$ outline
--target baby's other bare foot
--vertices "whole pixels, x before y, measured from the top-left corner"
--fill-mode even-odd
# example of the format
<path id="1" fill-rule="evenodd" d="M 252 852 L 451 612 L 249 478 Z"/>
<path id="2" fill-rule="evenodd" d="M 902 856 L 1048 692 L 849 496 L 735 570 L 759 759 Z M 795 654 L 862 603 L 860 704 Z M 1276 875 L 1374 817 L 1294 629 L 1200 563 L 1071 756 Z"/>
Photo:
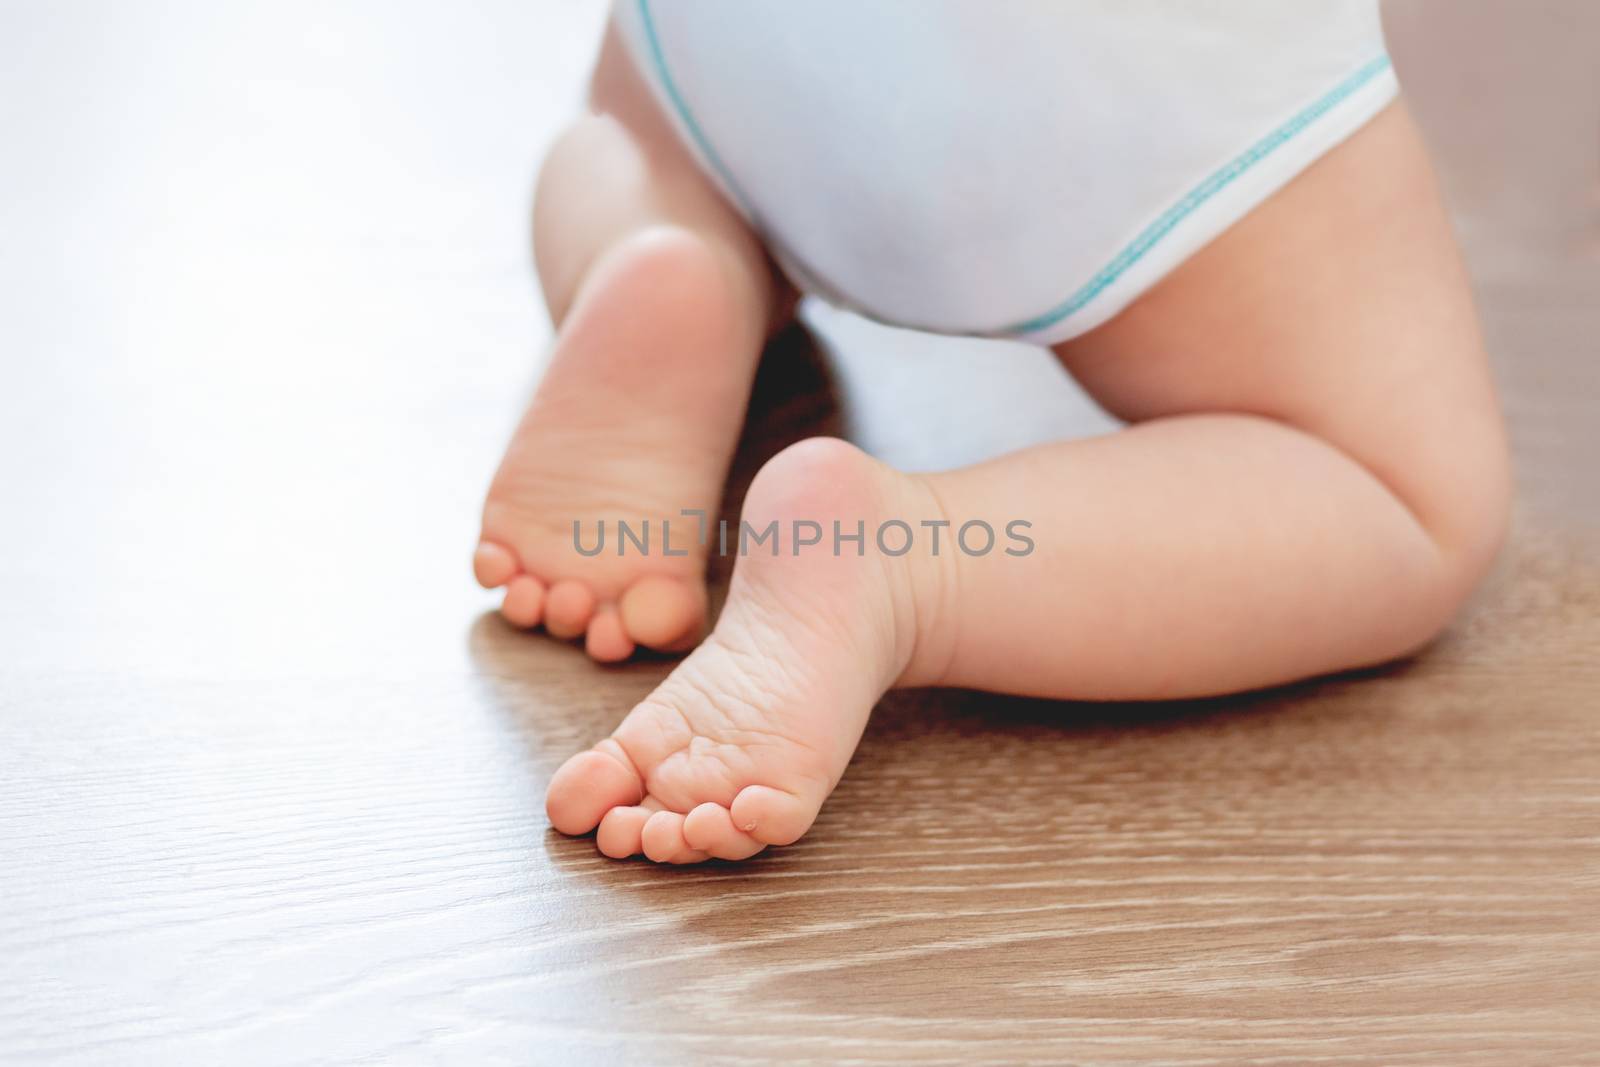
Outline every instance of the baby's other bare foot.
<path id="1" fill-rule="evenodd" d="M 473 570 L 485 588 L 505 587 L 502 615 L 519 628 L 540 626 L 561 639 L 583 636 L 590 655 L 603 662 L 624 659 L 639 645 L 671 652 L 692 646 L 704 632 L 706 548 L 699 542 L 699 521 L 682 513 L 688 508 L 714 516 L 747 397 L 747 376 L 722 372 L 747 331 L 723 253 L 687 229 L 660 227 L 638 232 L 611 249 L 594 265 L 561 329 L 546 373 L 501 462 L 487 496 Z M 648 552 L 629 542 L 620 555 L 619 520 L 638 535 L 648 521 Z M 605 542 L 598 555 L 584 556 L 577 543 L 592 551 L 604 522 Z M 669 521 L 672 555 L 666 554 L 662 535 Z"/>
<path id="2" fill-rule="evenodd" d="M 937 576 L 919 555 L 889 556 L 875 549 L 873 532 L 885 518 L 902 518 L 914 527 L 938 507 L 919 481 L 887 468 L 840 440 L 814 439 L 787 449 L 761 470 L 747 496 L 743 521 L 757 533 L 776 520 L 780 537 L 777 555 L 752 544 L 737 561 L 727 604 L 712 634 L 658 688 L 630 712 L 610 737 L 563 764 L 550 783 L 546 804 L 552 824 L 563 833 L 580 834 L 598 828 L 597 847 L 617 859 L 640 853 L 659 863 L 748 858 L 767 846 L 792 843 L 807 831 L 847 766 L 875 701 L 909 668 L 916 645 L 916 599 L 936 599 Z M 795 519 L 818 523 L 823 541 L 795 555 L 791 543 Z M 866 551 L 858 557 L 853 542 L 833 554 L 833 520 L 849 534 L 864 522 Z"/>

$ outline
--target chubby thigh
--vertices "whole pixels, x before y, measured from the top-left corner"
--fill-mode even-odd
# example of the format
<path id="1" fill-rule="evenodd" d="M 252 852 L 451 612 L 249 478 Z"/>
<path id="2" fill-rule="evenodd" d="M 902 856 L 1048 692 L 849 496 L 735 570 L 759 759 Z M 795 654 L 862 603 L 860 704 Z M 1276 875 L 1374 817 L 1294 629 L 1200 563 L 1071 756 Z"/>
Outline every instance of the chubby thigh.
<path id="1" fill-rule="evenodd" d="M 1049 445 L 931 478 L 953 514 L 984 514 L 1004 505 L 1031 520 L 1038 550 L 1027 559 L 958 557 L 964 616 L 1010 624 L 964 627 L 933 677 L 940 682 L 1058 696 L 1148 698 L 1223 693 L 1381 661 L 1413 651 L 1444 628 L 1490 565 L 1505 534 L 1510 487 L 1506 439 L 1466 277 L 1420 138 L 1404 107 L 1396 104 L 1106 325 L 1056 348 L 1065 365 L 1104 407 L 1132 424 L 1116 434 Z"/>

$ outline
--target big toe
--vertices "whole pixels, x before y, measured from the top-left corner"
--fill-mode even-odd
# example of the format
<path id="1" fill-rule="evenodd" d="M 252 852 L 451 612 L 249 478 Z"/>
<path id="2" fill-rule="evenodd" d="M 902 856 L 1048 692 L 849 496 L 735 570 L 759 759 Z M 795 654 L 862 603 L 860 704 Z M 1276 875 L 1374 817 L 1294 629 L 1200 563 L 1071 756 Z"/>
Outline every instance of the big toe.
<path id="1" fill-rule="evenodd" d="M 703 583 L 652 574 L 642 578 L 625 591 L 619 603 L 622 622 L 628 636 L 638 644 L 661 651 L 678 651 L 695 641 L 703 631 L 706 614 L 706 597 Z"/>
<path id="2" fill-rule="evenodd" d="M 551 825 L 560 832 L 571 835 L 582 834 L 594 829 L 613 807 L 637 805 L 644 796 L 643 782 L 617 743 L 608 739 L 593 749 L 575 755 L 560 767 L 552 778 L 547 791 L 546 808 Z"/>

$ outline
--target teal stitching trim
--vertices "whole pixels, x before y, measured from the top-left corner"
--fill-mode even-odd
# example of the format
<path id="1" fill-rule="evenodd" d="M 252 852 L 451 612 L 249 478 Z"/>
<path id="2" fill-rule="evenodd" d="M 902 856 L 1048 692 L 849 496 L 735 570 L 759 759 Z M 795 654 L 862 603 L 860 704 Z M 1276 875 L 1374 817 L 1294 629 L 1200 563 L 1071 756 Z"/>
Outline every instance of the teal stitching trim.
<path id="1" fill-rule="evenodd" d="M 1081 309 L 1138 262 L 1185 218 L 1259 162 L 1374 78 L 1391 66 L 1388 55 L 1382 55 L 1363 66 L 1318 100 L 1253 145 L 1247 150 L 1201 182 L 1142 231 L 1083 286 L 1062 304 L 1045 313 L 1005 328 L 997 333 L 1012 335 L 1033 333 L 1053 326 Z"/>
<path id="2" fill-rule="evenodd" d="M 1150 224 L 1065 302 L 1042 314 L 1001 329 L 989 335 L 1020 335 L 1041 331 L 1075 314 L 1124 274 L 1188 216 L 1262 160 L 1391 66 L 1390 58 L 1385 53 L 1366 63 L 1333 89 L 1201 182 Z M 668 69 L 648 0 L 635 0 L 655 71 L 676 113 L 704 159 L 752 222 L 757 218 L 750 201 L 714 149 L 687 105 Z"/>
<path id="3" fill-rule="evenodd" d="M 656 73 L 679 118 L 707 163 L 711 166 L 730 194 L 738 202 L 748 218 L 755 219 L 750 202 L 740 189 L 729 170 L 711 146 L 702 129 L 689 109 L 668 69 L 664 54 L 647 0 L 637 0 L 637 8 Z"/>

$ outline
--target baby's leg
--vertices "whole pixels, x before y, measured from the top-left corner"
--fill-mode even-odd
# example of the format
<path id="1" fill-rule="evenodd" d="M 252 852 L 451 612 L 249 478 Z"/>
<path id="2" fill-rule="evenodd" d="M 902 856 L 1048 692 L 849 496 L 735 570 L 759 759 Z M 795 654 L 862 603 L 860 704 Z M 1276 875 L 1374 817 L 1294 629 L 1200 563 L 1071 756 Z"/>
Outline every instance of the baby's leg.
<path id="1" fill-rule="evenodd" d="M 1379 662 L 1413 651 L 1440 631 L 1492 561 L 1507 522 L 1510 477 L 1502 425 L 1465 278 L 1421 143 L 1403 106 L 1392 106 L 1349 142 L 1249 216 L 1117 320 L 1059 350 L 1075 377 L 1132 427 L 1107 437 L 1052 445 L 933 479 L 944 505 L 957 516 L 1012 512 L 1034 521 L 1039 549 L 1030 559 L 961 559 L 954 599 L 965 622 L 942 649 L 927 647 L 926 678 L 949 684 L 1072 697 L 1145 699 L 1223 693 Z"/>
<path id="2" fill-rule="evenodd" d="M 552 781 L 547 804 L 555 827 L 574 834 L 598 826 L 602 851 L 675 862 L 741 857 L 800 836 L 843 771 L 873 703 L 889 685 L 948 684 L 1065 698 L 1158 698 L 1226 692 L 1379 661 L 1412 651 L 1441 628 L 1491 561 L 1504 527 L 1509 484 L 1501 428 L 1462 273 L 1425 159 L 1404 110 L 1394 107 L 1196 257 L 1131 310 L 1061 353 L 1096 396 L 1135 424 L 1114 435 L 1029 449 L 970 469 L 917 478 L 891 471 L 840 442 L 809 441 L 776 457 L 751 486 L 745 516 L 754 528 L 798 518 L 868 530 L 865 554 L 741 557 L 728 604 L 711 637 L 601 744 L 567 762 Z M 962 523 L 982 519 L 1001 532 L 1013 518 L 1031 522 L 1032 553 L 967 555 L 951 542 Z M 871 531 L 891 520 L 949 523 L 937 558 L 924 538 L 905 556 L 878 550 Z"/>
<path id="3" fill-rule="evenodd" d="M 694 642 L 705 625 L 705 548 L 696 543 L 697 522 L 680 512 L 697 508 L 714 515 L 764 339 L 776 313 L 777 293 L 764 253 L 738 217 L 706 182 L 668 129 L 613 35 L 608 35 L 592 84 L 595 113 L 579 120 L 554 147 L 542 170 L 535 208 L 536 258 L 550 311 L 558 330 L 550 365 L 503 458 L 487 497 L 474 572 L 485 587 L 506 586 L 503 615 L 517 626 L 545 625 L 557 637 L 587 636 L 588 650 L 599 660 L 624 659 L 637 643 L 670 650 Z M 618 556 L 617 520 L 650 527 L 649 552 Z M 609 536 L 600 555 L 586 558 L 574 548 L 574 520 L 591 550 L 603 519 Z M 672 520 L 672 550 L 686 555 L 666 555 L 661 542 L 663 520 Z"/>

